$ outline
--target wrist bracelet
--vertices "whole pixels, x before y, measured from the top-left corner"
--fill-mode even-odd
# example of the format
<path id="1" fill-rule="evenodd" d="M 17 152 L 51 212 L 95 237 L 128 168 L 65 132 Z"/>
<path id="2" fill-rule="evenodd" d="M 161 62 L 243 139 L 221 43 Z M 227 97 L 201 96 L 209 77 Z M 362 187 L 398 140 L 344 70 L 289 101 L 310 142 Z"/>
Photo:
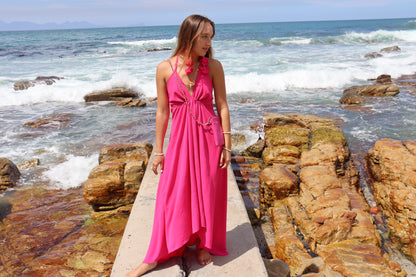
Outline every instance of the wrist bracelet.
<path id="1" fill-rule="evenodd" d="M 223 132 L 223 134 L 231 134 L 231 130 L 230 132 Z"/>
<path id="2" fill-rule="evenodd" d="M 231 149 L 224 147 L 223 148 L 223 149 L 229 152 L 231 152 Z"/>
<path id="3" fill-rule="evenodd" d="M 162 153 L 156 153 L 153 155 L 158 156 L 164 156 L 164 155 L 163 151 Z"/>

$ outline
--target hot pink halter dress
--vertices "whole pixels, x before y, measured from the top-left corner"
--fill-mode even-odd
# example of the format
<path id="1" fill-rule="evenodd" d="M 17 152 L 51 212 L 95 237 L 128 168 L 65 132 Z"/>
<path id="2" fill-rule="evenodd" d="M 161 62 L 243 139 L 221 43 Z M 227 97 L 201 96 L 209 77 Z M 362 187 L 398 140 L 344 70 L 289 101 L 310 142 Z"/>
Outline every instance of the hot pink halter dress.
<path id="1" fill-rule="evenodd" d="M 185 245 L 194 245 L 197 237 L 201 240 L 200 247 L 215 255 L 227 255 L 226 244 L 227 170 L 219 168 L 219 163 L 222 147 L 215 144 L 213 134 L 210 126 L 202 126 L 195 121 L 186 105 L 183 93 L 179 86 L 178 79 L 188 100 L 190 108 L 197 119 L 205 124 L 211 116 L 215 116 L 212 93 L 213 89 L 212 81 L 209 75 L 199 71 L 196 78 L 194 89 L 191 95 L 177 72 L 177 59 L 174 70 L 167 83 L 167 88 L 172 117 L 170 138 L 164 161 L 164 170 L 160 177 L 157 194 L 152 235 L 148 251 L 143 263 L 163 262 L 173 256 L 181 256 Z"/>

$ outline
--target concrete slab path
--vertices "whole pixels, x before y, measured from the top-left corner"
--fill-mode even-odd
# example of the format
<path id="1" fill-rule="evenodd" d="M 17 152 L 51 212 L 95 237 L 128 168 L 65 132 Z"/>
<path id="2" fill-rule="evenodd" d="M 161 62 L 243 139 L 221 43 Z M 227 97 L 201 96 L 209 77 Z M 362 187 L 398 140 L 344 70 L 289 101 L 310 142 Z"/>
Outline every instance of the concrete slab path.
<path id="1" fill-rule="evenodd" d="M 210 265 L 200 266 L 196 258 L 194 248 L 187 248 L 183 257 L 173 258 L 159 265 L 152 271 L 144 275 L 151 277 L 207 277 L 212 276 L 219 277 L 223 276 L 254 277 L 268 277 L 267 273 L 240 193 L 231 166 L 228 166 L 228 173 L 227 242 L 228 256 L 213 256 Z M 155 175 L 148 165 L 140 189 L 131 212 L 112 270 L 111 277 L 124 277 L 126 273 L 138 266 L 144 258 L 147 251 L 150 240 L 153 223 L 153 219 L 157 187 L 160 175 Z"/>

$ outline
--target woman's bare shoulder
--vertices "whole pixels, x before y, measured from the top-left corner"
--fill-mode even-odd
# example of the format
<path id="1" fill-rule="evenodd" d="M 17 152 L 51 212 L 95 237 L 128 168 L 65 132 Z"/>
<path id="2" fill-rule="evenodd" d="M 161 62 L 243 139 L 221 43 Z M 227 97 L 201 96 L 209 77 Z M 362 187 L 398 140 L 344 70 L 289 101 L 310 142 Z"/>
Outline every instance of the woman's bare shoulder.
<path id="1" fill-rule="evenodd" d="M 214 74 L 223 74 L 223 68 L 221 62 L 215 59 L 211 58 L 209 60 L 209 67 Z"/>

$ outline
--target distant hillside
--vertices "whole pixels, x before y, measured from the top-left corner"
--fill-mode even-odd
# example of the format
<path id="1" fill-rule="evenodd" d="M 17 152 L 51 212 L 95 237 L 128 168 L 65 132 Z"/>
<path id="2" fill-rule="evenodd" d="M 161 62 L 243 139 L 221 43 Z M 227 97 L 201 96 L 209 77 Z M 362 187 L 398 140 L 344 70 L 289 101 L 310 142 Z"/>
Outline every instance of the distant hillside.
<path id="1" fill-rule="evenodd" d="M 91 28 L 95 28 L 100 27 L 87 22 L 76 22 L 54 23 L 47 23 L 41 24 L 30 22 L 23 21 L 6 23 L 7 22 L 0 21 L 0 31 L 10 31 L 33 30 L 42 30 L 65 29 L 76 29 Z"/>

